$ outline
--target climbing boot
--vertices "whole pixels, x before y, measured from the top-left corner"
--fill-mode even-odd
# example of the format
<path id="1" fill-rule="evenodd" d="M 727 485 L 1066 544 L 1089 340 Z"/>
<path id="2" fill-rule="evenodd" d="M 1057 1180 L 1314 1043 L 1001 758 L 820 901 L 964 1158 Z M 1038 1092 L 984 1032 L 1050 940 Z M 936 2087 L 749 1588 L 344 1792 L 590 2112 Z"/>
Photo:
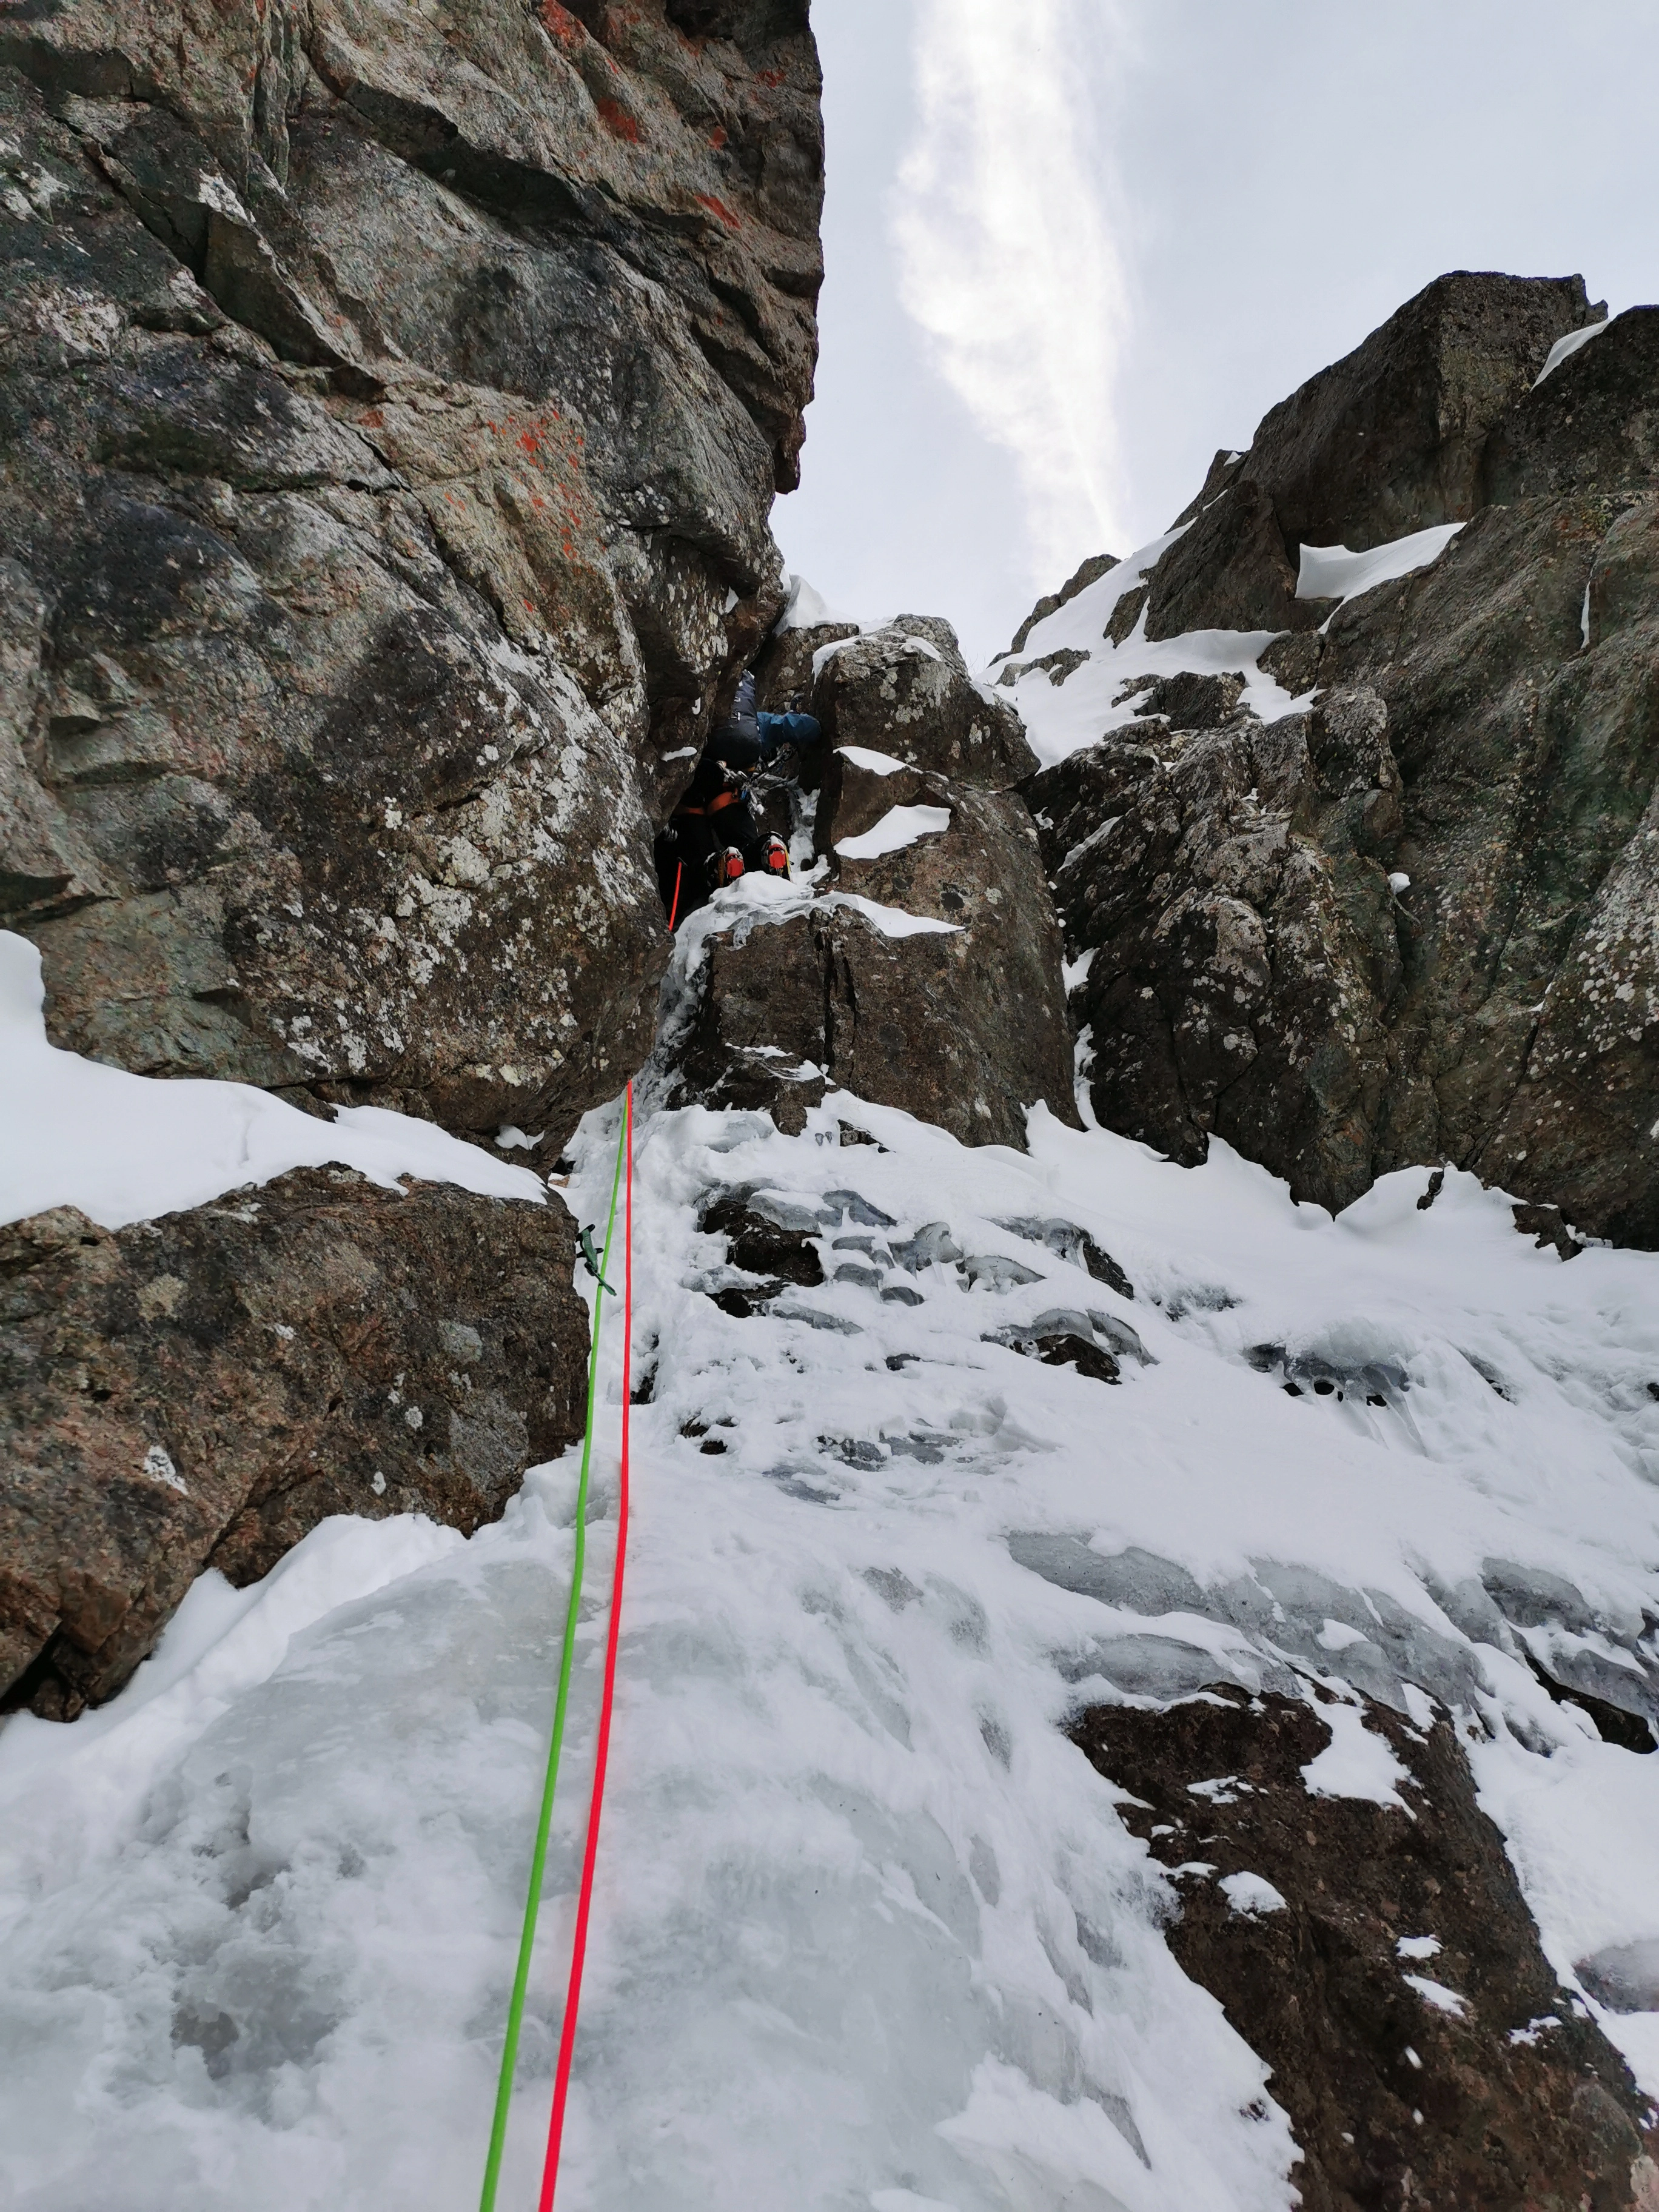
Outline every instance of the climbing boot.
<path id="1" fill-rule="evenodd" d="M 745 872 L 745 865 L 742 853 L 735 846 L 728 846 L 722 850 L 718 858 L 716 878 L 717 886 L 730 884 L 740 878 Z"/>
<path id="2" fill-rule="evenodd" d="M 775 878 L 787 879 L 791 872 L 787 848 L 779 836 L 772 835 L 768 839 L 764 852 L 763 864 L 765 872 Z"/>

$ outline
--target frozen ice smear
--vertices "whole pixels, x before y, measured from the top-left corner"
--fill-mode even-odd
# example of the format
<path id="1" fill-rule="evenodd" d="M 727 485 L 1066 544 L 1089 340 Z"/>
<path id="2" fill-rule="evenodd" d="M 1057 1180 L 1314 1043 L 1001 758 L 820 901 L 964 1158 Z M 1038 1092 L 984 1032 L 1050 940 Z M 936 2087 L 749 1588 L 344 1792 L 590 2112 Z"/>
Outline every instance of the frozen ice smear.
<path id="1" fill-rule="evenodd" d="M 266 1182 L 296 1167 L 339 1164 L 356 1168 L 375 1182 L 395 1188 L 407 1177 L 454 1183 L 477 1193 L 546 1202 L 542 1179 L 528 1170 L 510 1165 L 426 1122 L 374 1107 L 337 1109 L 331 1123 L 307 1115 L 258 1089 L 227 1082 L 147 1079 L 58 1049 L 46 1042 L 40 954 L 27 939 L 0 930 L 0 1222 L 71 1204 L 106 1229 L 208 1202 L 231 1189 Z"/>
<path id="2" fill-rule="evenodd" d="M 869 831 L 838 842 L 836 849 L 843 858 L 870 860 L 908 848 L 926 836 L 944 834 L 950 829 L 951 816 L 950 808 L 924 805 L 892 807 Z"/>
<path id="3" fill-rule="evenodd" d="M 1566 1265 L 1514 1234 L 1505 1200 L 1453 1169 L 1425 1212 L 1425 1170 L 1401 1172 L 1334 1220 L 1218 1144 L 1200 1170 L 1034 1112 L 1029 1154 L 980 1147 L 839 1092 L 791 1139 L 758 1114 L 646 1111 L 637 1151 L 633 1528 L 610 1784 L 561 2197 L 592 2212 L 724 2212 L 733 2205 L 1045 2212 L 1289 2212 L 1294 2148 L 1260 2063 L 1167 1950 L 1168 1886 L 1062 1724 L 1094 1698 L 1181 1697 L 1217 1680 L 1308 1697 L 1331 1734 L 1308 1784 L 1410 1808 L 1397 1760 L 1346 1688 L 1388 1698 L 1418 1727 L 1453 1712 L 1558 1967 L 1659 1933 L 1659 1763 L 1601 1742 L 1540 1686 L 1491 1591 L 1530 1617 L 1553 1605 L 1652 1680 L 1648 1624 L 1659 1599 L 1659 1259 L 1597 1248 Z M 503 1521 L 468 1541 L 414 1520 L 325 1523 L 252 1591 L 205 1578 L 124 1697 L 68 1728 L 16 1718 L 0 1729 L 0 2198 L 16 2212 L 78 2212 L 118 2192 L 119 2212 L 439 2212 L 477 2193 L 514 1960 L 571 1554 L 574 1465 L 568 1458 L 532 1473 Z M 559 2021 L 614 1536 L 620 1345 L 611 1330 L 574 1708 L 501 2202 L 533 2198 Z M 726 1246 L 696 1224 L 711 1198 L 734 1193 L 831 1237 L 857 1235 L 866 1277 L 795 1291 L 747 1319 L 716 1307 Z M 1119 1388 L 1022 1356 L 1007 1340 L 1060 1310 L 1091 1331 L 1137 1332 Z M 724 891 L 680 932 L 668 1004 L 714 930 L 763 927 L 810 908 L 810 885 Z M 583 1124 L 569 1196 L 581 1219 L 600 1213 L 617 1135 L 614 1108 Z M 1125 1300 L 1054 1247 L 1051 1224 L 1085 1229 L 1135 1283 Z M 1261 1349 L 1383 1384 L 1287 1397 Z M 1654 2014 L 1605 2019 L 1656 2089 Z"/>

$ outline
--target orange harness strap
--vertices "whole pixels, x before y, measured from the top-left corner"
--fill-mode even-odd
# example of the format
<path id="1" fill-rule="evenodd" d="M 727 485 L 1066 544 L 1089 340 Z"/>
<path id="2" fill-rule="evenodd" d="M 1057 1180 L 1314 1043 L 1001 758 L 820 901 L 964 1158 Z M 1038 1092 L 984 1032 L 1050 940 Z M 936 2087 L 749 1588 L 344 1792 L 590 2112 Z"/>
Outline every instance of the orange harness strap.
<path id="1" fill-rule="evenodd" d="M 676 810 L 675 818 L 690 817 L 700 817 L 720 811 L 739 802 L 744 794 L 739 791 L 717 793 L 706 807 L 681 807 Z"/>

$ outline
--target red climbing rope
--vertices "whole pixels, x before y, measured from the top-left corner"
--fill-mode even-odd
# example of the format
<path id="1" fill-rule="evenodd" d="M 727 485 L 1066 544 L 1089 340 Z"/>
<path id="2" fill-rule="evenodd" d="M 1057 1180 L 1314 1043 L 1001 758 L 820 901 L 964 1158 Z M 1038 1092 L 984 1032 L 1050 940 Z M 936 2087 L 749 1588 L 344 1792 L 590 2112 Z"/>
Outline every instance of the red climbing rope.
<path id="1" fill-rule="evenodd" d="M 550 2212 L 556 2185 L 565 2112 L 573 2057 L 594 1875 L 613 1706 L 629 1504 L 629 1437 L 632 1318 L 633 1085 L 626 1092 L 623 1346 L 618 1528 L 604 1679 L 587 1832 L 538 2212 Z"/>
<path id="2" fill-rule="evenodd" d="M 684 865 L 682 861 L 677 865 L 674 892 L 669 921 L 671 933 L 675 929 L 680 896 Z"/>

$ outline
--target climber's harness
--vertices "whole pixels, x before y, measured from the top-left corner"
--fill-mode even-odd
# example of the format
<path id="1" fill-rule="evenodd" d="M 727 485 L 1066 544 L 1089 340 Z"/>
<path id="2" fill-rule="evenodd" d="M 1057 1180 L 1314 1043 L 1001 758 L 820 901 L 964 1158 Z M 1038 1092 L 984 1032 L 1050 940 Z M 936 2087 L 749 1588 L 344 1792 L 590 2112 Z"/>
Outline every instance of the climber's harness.
<path id="1" fill-rule="evenodd" d="M 705 806 L 682 806 L 677 809 L 673 818 L 700 817 L 714 814 L 740 802 L 744 796 L 744 789 L 739 788 L 716 793 Z"/>

